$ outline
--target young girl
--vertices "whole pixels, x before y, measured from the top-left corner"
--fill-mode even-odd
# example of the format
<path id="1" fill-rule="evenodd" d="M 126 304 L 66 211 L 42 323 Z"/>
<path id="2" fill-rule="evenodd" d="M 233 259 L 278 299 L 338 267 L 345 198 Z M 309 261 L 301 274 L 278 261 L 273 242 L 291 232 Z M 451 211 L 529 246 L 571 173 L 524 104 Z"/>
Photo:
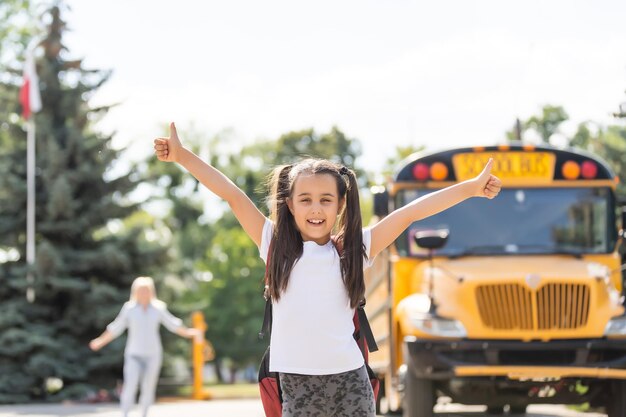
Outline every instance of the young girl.
<path id="1" fill-rule="evenodd" d="M 97 351 L 117 337 L 127 328 L 128 334 L 124 357 L 124 382 L 120 400 L 123 416 L 127 417 L 130 410 L 135 400 L 138 386 L 141 385 L 140 403 L 142 410 L 142 416 L 146 417 L 149 406 L 154 402 L 155 392 L 162 361 L 162 347 L 159 332 L 159 327 L 161 323 L 170 331 L 186 338 L 195 337 L 201 341 L 203 334 L 199 330 L 185 327 L 180 319 L 170 314 L 163 302 L 157 299 L 153 280 L 149 277 L 138 277 L 133 281 L 129 302 L 125 303 L 117 317 L 100 336 L 92 340 L 89 345 L 92 350 Z"/>
<path id="2" fill-rule="evenodd" d="M 240 189 L 220 172 L 200 159 L 182 145 L 172 122 L 169 138 L 156 138 L 153 144 L 158 160 L 179 163 L 209 189 L 227 202 L 244 229 L 259 248 L 261 257 L 268 263 L 269 292 L 272 298 L 273 318 L 270 348 L 270 371 L 279 372 L 283 398 L 283 417 L 306 416 L 375 416 L 375 402 L 370 382 L 365 369 L 363 356 L 353 338 L 353 318 L 355 309 L 364 295 L 363 269 L 371 264 L 371 260 L 398 237 L 411 223 L 437 213 L 473 196 L 493 198 L 500 192 L 501 181 L 491 174 L 491 159 L 478 177 L 424 196 L 393 212 L 370 228 L 362 228 L 356 176 L 352 171 L 329 161 L 308 159 L 294 164 L 280 167 L 274 171 L 271 195 L 271 220 L 266 218 Z M 343 249 L 340 259 L 330 235 L 336 227 L 336 239 Z"/>

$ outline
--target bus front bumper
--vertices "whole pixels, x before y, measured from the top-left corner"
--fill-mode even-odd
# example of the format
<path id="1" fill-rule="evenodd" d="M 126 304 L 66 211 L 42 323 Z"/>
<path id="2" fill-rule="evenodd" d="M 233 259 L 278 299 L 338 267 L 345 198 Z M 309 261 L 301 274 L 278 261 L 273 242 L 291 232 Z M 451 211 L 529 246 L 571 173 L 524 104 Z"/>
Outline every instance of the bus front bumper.
<path id="1" fill-rule="evenodd" d="M 504 377 L 517 380 L 533 380 L 567 378 L 583 378 L 626 379 L 626 339 L 587 339 L 522 342 L 509 340 L 443 340 L 419 339 L 409 336 L 404 339 L 404 353 L 409 372 L 420 378 L 443 380 L 459 377 Z"/>

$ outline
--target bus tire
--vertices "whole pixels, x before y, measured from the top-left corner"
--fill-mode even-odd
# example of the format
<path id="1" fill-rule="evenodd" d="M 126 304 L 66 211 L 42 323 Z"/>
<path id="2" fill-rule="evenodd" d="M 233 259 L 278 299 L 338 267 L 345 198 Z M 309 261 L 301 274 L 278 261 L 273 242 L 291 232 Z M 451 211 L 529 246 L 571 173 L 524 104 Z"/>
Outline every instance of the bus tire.
<path id="1" fill-rule="evenodd" d="M 375 406 L 376 412 L 377 414 L 381 414 L 386 413 L 387 410 L 384 410 L 382 406 L 383 400 L 385 397 L 385 381 L 383 378 L 379 378 L 379 382 L 380 382 L 378 395 L 376 399 Z"/>
<path id="2" fill-rule="evenodd" d="M 403 398 L 403 417 L 433 417 L 434 413 L 433 410 L 435 403 L 434 381 L 416 377 L 410 370 L 406 372 L 405 381 L 405 386 Z"/>
<path id="3" fill-rule="evenodd" d="M 527 406 L 525 405 L 510 405 L 509 408 L 509 413 L 512 414 L 526 414 Z"/>
<path id="4" fill-rule="evenodd" d="M 626 381 L 622 380 L 615 380 L 611 382 L 610 390 L 610 394 L 607 399 L 606 408 L 606 412 L 609 417 L 626 417 Z"/>

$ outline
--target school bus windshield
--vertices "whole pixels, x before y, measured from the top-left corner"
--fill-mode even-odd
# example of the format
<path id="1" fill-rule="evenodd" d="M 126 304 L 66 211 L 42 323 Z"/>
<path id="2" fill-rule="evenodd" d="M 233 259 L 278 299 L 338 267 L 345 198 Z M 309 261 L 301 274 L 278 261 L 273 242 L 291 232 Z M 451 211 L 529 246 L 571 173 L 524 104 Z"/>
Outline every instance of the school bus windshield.
<path id="1" fill-rule="evenodd" d="M 576 255 L 613 252 L 616 241 L 613 194 L 609 188 L 515 188 L 503 189 L 497 199 L 472 198 L 439 214 L 414 223 L 398 240 L 396 246 L 400 256 L 422 256 L 427 253 L 413 242 L 416 231 L 439 229 L 448 229 L 450 233 L 446 246 L 434 253 L 446 256 L 490 255 L 505 254 L 572 254 Z M 398 204 L 405 205 L 417 198 L 436 190 L 413 189 L 401 191 L 396 197 Z"/>

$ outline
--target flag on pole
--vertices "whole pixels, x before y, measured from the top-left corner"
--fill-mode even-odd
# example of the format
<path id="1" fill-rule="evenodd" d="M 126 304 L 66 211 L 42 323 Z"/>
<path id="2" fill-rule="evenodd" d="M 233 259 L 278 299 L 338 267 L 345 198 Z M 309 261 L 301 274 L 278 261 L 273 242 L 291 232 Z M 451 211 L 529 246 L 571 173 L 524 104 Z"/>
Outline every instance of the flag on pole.
<path id="1" fill-rule="evenodd" d="M 20 90 L 20 102 L 22 106 L 22 114 L 25 119 L 29 119 L 32 113 L 35 113 L 41 110 L 41 98 L 39 88 L 39 80 L 37 74 L 33 50 L 28 50 L 23 72 L 23 83 Z"/>

